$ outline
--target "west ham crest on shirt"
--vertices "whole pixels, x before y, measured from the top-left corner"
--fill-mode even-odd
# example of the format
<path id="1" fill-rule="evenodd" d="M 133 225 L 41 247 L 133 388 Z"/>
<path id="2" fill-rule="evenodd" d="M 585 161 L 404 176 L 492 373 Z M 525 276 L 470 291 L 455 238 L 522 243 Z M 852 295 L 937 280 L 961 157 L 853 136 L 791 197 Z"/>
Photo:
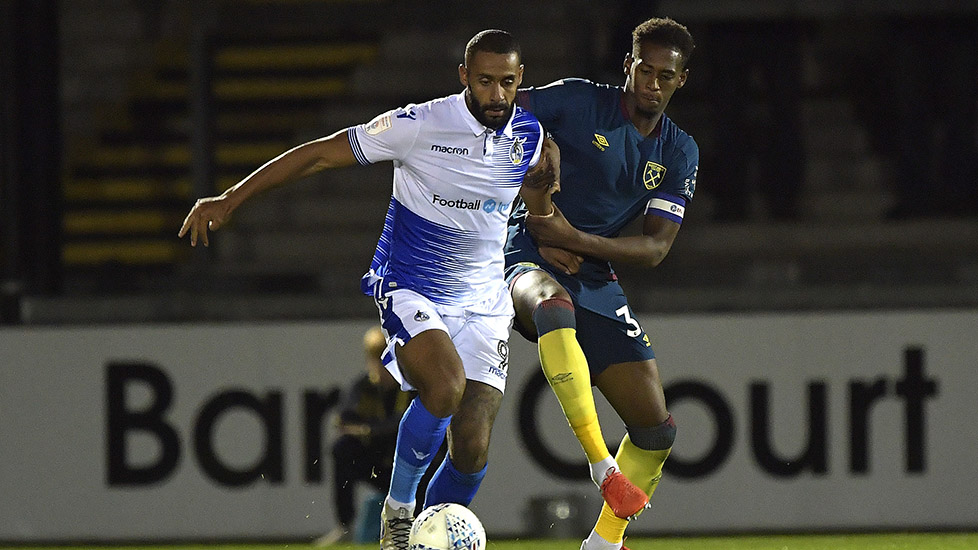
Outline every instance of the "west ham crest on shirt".
<path id="1" fill-rule="evenodd" d="M 511 147 L 510 152 L 510 159 L 514 165 L 519 165 L 523 158 L 524 153 L 524 149 L 523 145 L 528 138 L 524 137 L 522 138 L 515 138 Z"/>
<path id="2" fill-rule="evenodd" d="M 665 167 L 654 162 L 648 161 L 643 172 L 643 182 L 647 189 L 651 190 L 656 188 L 662 183 L 664 175 L 666 171 Z"/>

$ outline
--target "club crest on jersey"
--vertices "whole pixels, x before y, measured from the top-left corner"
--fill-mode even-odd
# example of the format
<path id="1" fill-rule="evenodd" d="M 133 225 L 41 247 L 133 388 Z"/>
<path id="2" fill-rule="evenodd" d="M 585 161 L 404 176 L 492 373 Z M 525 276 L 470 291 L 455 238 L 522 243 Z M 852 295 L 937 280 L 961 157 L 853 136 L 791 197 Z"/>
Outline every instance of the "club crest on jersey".
<path id="1" fill-rule="evenodd" d="M 414 320 L 418 322 L 424 322 L 429 320 L 430 318 L 428 314 L 423 311 L 419 310 L 418 310 L 414 316 Z"/>
<path id="2" fill-rule="evenodd" d="M 522 138 L 515 138 L 510 149 L 510 159 L 514 165 L 518 165 L 522 162 L 524 154 L 524 144 L 528 138 L 524 137 Z"/>
<path id="3" fill-rule="evenodd" d="M 389 114 L 381 115 L 372 120 L 366 127 L 366 133 L 369 135 L 377 135 L 391 128 L 392 126 L 391 118 Z"/>
<path id="4" fill-rule="evenodd" d="M 652 190 L 659 186 L 662 182 L 666 169 L 665 167 L 654 162 L 648 161 L 643 172 L 643 182 L 647 189 Z"/>

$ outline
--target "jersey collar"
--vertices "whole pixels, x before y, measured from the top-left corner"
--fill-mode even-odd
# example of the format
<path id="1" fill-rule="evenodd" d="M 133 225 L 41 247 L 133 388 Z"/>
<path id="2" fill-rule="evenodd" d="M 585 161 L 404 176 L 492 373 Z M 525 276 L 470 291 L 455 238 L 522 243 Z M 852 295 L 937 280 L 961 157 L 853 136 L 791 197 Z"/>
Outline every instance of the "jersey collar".
<path id="1" fill-rule="evenodd" d="M 620 87 L 620 94 L 619 105 L 620 111 L 624 119 L 630 123 L 631 123 L 631 118 L 628 112 L 625 102 L 625 92 L 623 87 Z M 661 136 L 663 121 L 666 116 L 663 112 L 652 131 L 646 138 L 657 138 Z"/>
<path id="2" fill-rule="evenodd" d="M 510 118 L 504 126 L 497 130 L 492 129 L 485 126 L 475 118 L 468 108 L 465 99 L 464 90 L 454 96 L 457 110 L 460 112 L 462 118 L 467 124 L 470 129 L 476 136 L 494 133 L 497 135 L 504 135 L 511 139 L 513 135 L 513 122 L 516 112 L 515 104 Z"/>

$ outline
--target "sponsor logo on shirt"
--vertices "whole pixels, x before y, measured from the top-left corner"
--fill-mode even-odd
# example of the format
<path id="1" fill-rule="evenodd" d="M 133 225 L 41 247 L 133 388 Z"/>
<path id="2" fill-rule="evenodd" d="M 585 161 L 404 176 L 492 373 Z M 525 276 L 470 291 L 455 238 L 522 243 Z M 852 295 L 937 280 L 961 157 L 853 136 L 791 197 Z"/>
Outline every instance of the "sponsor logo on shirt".
<path id="1" fill-rule="evenodd" d="M 684 179 L 684 193 L 688 196 L 692 196 L 695 190 L 696 180 L 698 172 L 698 165 L 694 169 L 693 177 Z"/>
<path id="2" fill-rule="evenodd" d="M 511 205 L 509 202 L 502 202 L 492 199 L 483 200 L 479 199 L 470 200 L 462 198 L 456 199 L 447 199 L 435 193 L 432 199 L 432 204 L 446 208 L 453 208 L 467 210 L 481 210 L 489 214 L 497 212 L 507 215 Z"/>
<path id="3" fill-rule="evenodd" d="M 499 212 L 507 216 L 510 207 L 510 203 L 498 202 L 493 199 L 489 199 L 485 201 L 482 209 L 487 213 Z"/>
<path id="4" fill-rule="evenodd" d="M 460 147 L 454 147 L 437 144 L 431 144 L 431 151 L 453 155 L 466 156 L 469 154 L 468 148 Z"/>
<path id="5" fill-rule="evenodd" d="M 434 194 L 432 200 L 432 204 L 447 208 L 455 208 L 469 210 L 479 210 L 482 205 L 481 199 L 472 200 L 458 199 L 449 200 L 437 194 Z"/>

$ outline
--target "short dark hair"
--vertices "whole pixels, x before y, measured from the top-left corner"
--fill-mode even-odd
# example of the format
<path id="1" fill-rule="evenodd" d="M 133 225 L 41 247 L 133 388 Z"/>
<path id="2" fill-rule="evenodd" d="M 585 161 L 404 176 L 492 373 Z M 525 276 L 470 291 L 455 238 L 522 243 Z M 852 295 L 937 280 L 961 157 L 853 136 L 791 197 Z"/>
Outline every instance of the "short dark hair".
<path id="1" fill-rule="evenodd" d="M 521 50 L 519 45 L 515 38 L 509 33 L 505 31 L 496 29 L 487 29 L 478 33 L 470 39 L 465 48 L 464 57 L 464 63 L 467 67 L 475 53 L 480 52 L 507 54 L 515 52 L 518 59 L 521 59 Z"/>
<path id="2" fill-rule="evenodd" d="M 686 27 L 670 18 L 652 18 L 638 25 L 632 32 L 632 55 L 636 56 L 640 53 L 642 42 L 646 41 L 677 50 L 681 55 L 683 68 L 687 65 L 695 47 L 694 40 Z"/>

